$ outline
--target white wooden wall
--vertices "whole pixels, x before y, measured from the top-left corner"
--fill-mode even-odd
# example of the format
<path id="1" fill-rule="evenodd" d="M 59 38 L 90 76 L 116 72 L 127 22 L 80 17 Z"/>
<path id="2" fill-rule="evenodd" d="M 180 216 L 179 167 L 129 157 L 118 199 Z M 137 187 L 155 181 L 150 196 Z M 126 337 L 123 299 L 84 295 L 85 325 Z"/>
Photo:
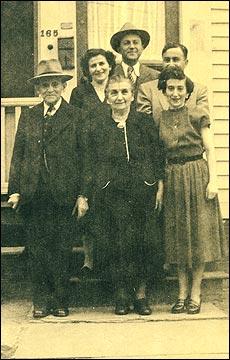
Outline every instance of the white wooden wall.
<path id="1" fill-rule="evenodd" d="M 217 165 L 219 192 L 219 196 L 221 204 L 222 213 L 225 218 L 229 218 L 229 155 L 229 84 L 228 86 L 229 78 L 229 3 L 226 1 L 213 1 L 211 4 L 211 23 L 212 59 L 213 101 L 213 120 L 215 135 L 215 141 Z"/>
<path id="2" fill-rule="evenodd" d="M 229 92 L 228 82 L 229 76 L 229 62 L 228 58 L 229 54 L 229 36 L 228 29 L 229 23 L 228 19 L 229 11 L 229 6 L 227 1 L 180 1 L 180 40 L 189 50 L 188 58 L 189 62 L 186 68 L 186 73 L 191 79 L 208 87 L 210 109 L 212 121 L 212 127 L 214 131 L 214 137 L 217 177 L 219 192 L 219 196 L 222 214 L 225 219 L 229 219 L 229 169 L 229 147 L 228 143 L 229 137 L 229 104 L 228 100 Z"/>

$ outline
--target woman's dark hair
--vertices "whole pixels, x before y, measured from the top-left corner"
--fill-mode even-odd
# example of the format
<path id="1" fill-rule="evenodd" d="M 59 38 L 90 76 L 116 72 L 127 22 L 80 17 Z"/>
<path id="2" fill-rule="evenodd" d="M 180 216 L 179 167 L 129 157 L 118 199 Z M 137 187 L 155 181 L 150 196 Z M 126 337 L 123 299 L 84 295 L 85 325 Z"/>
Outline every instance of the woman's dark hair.
<path id="1" fill-rule="evenodd" d="M 113 74 L 114 69 L 116 65 L 115 59 L 115 55 L 110 51 L 105 51 L 104 49 L 98 48 L 97 49 L 91 48 L 93 49 L 88 49 L 84 55 L 81 59 L 80 63 L 84 76 L 90 81 L 92 80 L 91 76 L 89 72 L 89 60 L 94 57 L 100 55 L 104 56 L 106 59 L 111 68 L 109 75 L 109 76 Z"/>
<path id="2" fill-rule="evenodd" d="M 194 83 L 186 76 L 181 68 L 177 66 L 168 66 L 162 70 L 159 76 L 158 85 L 158 89 L 165 93 L 167 85 L 167 80 L 172 79 L 183 80 L 183 79 L 187 80 L 185 82 L 187 93 L 190 95 L 192 92 L 194 88 Z"/>

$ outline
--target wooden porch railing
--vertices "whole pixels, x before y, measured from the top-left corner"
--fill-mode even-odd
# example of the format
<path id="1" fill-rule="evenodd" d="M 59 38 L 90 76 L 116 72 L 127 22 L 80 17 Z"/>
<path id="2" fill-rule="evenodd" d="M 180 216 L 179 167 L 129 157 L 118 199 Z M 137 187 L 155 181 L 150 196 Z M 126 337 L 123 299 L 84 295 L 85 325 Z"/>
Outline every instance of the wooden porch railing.
<path id="1" fill-rule="evenodd" d="M 29 98 L 2 98 L 1 101 L 1 175 L 1 194 L 6 194 L 8 189 L 8 181 L 10 164 L 14 143 L 15 135 L 17 128 L 19 118 L 23 107 L 30 107 L 35 105 L 41 102 L 41 98 L 37 97 L 31 97 Z"/>

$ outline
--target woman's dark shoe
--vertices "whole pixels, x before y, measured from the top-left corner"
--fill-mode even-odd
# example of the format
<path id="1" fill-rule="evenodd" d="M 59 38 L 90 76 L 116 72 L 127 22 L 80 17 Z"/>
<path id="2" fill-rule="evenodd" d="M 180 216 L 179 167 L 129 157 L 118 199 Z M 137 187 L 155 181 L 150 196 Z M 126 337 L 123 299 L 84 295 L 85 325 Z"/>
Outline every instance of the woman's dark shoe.
<path id="1" fill-rule="evenodd" d="M 123 300 L 118 300 L 116 303 L 115 310 L 115 314 L 118 315 L 125 315 L 129 313 L 130 309 L 128 304 L 127 301 Z"/>
<path id="2" fill-rule="evenodd" d="M 69 315 L 69 310 L 66 308 L 57 308 L 59 309 L 54 309 L 52 313 L 54 316 L 59 317 L 65 317 Z"/>
<path id="3" fill-rule="evenodd" d="M 190 314 L 196 314 L 200 313 L 201 306 L 201 302 L 202 302 L 200 299 L 200 303 L 198 303 L 195 301 L 191 299 L 190 299 L 188 303 L 187 313 Z"/>
<path id="4" fill-rule="evenodd" d="M 134 302 L 134 311 L 140 315 L 150 315 L 152 312 L 151 308 L 149 306 L 147 298 L 142 298 L 140 299 L 136 299 Z"/>
<path id="5" fill-rule="evenodd" d="M 187 301 L 189 300 L 185 299 L 178 299 L 171 309 L 171 313 L 176 314 L 183 313 L 187 312 Z"/>
<path id="6" fill-rule="evenodd" d="M 33 318 L 38 319 L 43 318 L 49 315 L 50 313 L 51 315 L 51 311 L 45 308 L 43 308 L 35 307 L 33 311 Z"/>

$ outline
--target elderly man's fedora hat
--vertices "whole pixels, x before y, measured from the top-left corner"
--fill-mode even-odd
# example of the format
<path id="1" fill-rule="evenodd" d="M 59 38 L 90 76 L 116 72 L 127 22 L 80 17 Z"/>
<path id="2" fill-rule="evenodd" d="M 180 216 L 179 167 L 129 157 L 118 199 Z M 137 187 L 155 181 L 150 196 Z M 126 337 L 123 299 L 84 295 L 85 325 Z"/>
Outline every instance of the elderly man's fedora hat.
<path id="1" fill-rule="evenodd" d="M 112 47 L 115 51 L 119 53 L 119 48 L 121 39 L 126 35 L 130 33 L 133 33 L 139 35 L 142 41 L 142 44 L 145 49 L 149 43 L 150 39 L 150 36 L 148 32 L 144 30 L 139 29 L 130 23 L 125 23 L 121 29 L 111 37 L 110 43 Z"/>
<path id="2" fill-rule="evenodd" d="M 35 84 L 40 80 L 38 79 L 49 77 L 59 77 L 64 82 L 69 80 L 73 78 L 73 76 L 65 74 L 64 74 L 60 63 L 59 60 L 55 59 L 51 59 L 47 60 L 41 60 L 38 65 L 37 70 L 37 75 L 32 78 L 29 79 L 28 82 Z"/>

